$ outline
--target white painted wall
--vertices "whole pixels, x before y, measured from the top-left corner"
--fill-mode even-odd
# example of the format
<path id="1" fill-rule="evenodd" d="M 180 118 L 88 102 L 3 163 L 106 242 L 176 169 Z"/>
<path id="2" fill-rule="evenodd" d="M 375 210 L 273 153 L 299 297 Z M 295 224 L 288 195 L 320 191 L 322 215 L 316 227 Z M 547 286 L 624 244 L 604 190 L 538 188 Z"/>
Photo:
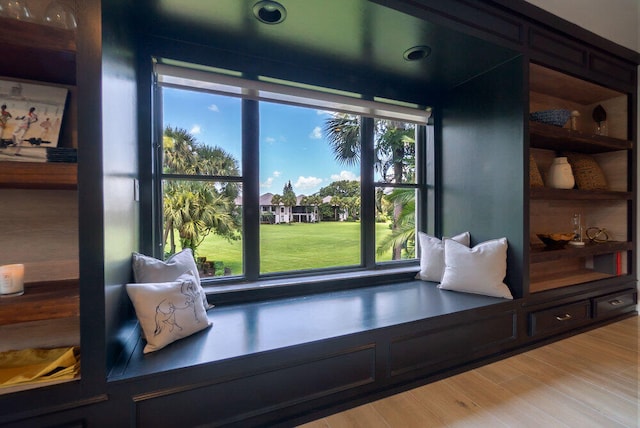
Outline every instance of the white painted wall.
<path id="1" fill-rule="evenodd" d="M 530 3 L 548 11 L 558 16 L 623 46 L 640 52 L 640 0 L 525 0 Z"/>

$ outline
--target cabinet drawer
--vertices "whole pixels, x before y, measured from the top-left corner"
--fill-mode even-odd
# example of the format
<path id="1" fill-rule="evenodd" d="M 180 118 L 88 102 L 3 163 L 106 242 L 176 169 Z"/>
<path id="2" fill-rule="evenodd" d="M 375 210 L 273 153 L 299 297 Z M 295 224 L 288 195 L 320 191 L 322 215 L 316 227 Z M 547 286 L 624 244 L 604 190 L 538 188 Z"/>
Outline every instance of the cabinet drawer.
<path id="1" fill-rule="evenodd" d="M 617 315 L 625 312 L 634 310 L 634 307 L 637 301 L 637 294 L 636 290 L 628 290 L 622 292 L 608 295 L 593 299 L 593 314 L 594 318 L 603 318 Z"/>
<path id="2" fill-rule="evenodd" d="M 564 305 L 536 312 L 529 313 L 529 335 L 532 336 L 563 332 L 586 322 L 591 318 L 590 313 L 591 304 L 589 300 L 585 300 L 576 303 Z"/>

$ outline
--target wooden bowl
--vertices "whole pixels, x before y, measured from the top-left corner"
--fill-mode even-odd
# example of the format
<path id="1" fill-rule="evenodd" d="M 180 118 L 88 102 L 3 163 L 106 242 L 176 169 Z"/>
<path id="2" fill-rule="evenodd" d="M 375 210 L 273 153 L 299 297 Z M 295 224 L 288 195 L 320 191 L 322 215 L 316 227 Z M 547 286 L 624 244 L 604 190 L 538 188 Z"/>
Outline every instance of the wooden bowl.
<path id="1" fill-rule="evenodd" d="M 537 236 L 544 244 L 547 249 L 561 249 L 565 247 L 569 241 L 573 240 L 573 233 L 538 233 Z"/>

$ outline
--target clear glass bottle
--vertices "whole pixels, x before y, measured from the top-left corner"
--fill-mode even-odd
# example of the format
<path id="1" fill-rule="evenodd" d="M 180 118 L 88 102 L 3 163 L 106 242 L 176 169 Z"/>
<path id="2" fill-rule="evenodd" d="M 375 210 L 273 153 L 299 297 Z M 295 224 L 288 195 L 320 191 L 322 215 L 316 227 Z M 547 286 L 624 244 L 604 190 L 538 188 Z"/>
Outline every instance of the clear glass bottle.
<path id="1" fill-rule="evenodd" d="M 584 246 L 585 244 L 583 240 L 583 229 L 582 225 L 581 214 L 575 213 L 571 221 L 573 233 L 573 239 L 569 243 L 570 245 L 577 246 Z"/>

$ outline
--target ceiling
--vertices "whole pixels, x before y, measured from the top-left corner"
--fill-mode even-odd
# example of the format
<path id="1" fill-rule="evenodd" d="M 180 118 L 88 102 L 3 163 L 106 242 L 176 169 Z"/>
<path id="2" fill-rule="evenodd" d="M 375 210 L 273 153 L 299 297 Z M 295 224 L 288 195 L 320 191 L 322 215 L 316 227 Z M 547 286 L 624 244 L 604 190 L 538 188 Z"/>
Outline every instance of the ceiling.
<path id="1" fill-rule="evenodd" d="M 185 41 L 234 53 L 238 57 L 249 58 L 247 66 L 254 67 L 262 61 L 279 65 L 268 70 L 270 74 L 278 73 L 277 78 L 293 79 L 305 83 L 327 85 L 345 90 L 372 91 L 366 96 L 378 96 L 414 102 L 419 98 L 435 96 L 517 55 L 514 51 L 493 45 L 471 36 L 456 32 L 367 0 L 278 0 L 286 9 L 286 19 L 280 24 L 271 25 L 258 21 L 251 11 L 257 0 L 144 0 L 144 31 L 160 37 Z M 408 61 L 403 58 L 405 50 L 418 45 L 425 45 L 431 48 L 431 55 L 419 61 Z"/>

